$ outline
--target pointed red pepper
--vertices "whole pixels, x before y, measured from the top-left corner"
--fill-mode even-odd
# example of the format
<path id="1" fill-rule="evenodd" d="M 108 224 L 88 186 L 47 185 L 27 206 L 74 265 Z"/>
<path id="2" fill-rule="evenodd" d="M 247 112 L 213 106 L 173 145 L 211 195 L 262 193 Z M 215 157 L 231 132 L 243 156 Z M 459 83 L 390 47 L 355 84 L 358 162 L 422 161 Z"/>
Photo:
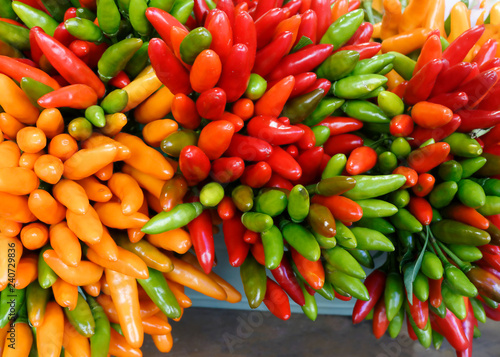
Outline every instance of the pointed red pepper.
<path id="1" fill-rule="evenodd" d="M 363 301 L 358 299 L 355 304 L 352 315 L 352 320 L 354 324 L 362 322 L 374 307 L 379 300 L 382 295 L 384 291 L 386 279 L 386 274 L 379 270 L 375 270 L 368 275 L 364 283 L 368 291 L 370 296 L 368 301 Z"/>
<path id="2" fill-rule="evenodd" d="M 210 273 L 214 263 L 215 252 L 214 247 L 213 230 L 211 216 L 208 210 L 205 210 L 196 218 L 187 225 L 191 238 L 191 239 L 198 261 L 206 274 Z"/>
<path id="3" fill-rule="evenodd" d="M 464 32 L 453 41 L 446 49 L 443 53 L 443 58 L 449 61 L 450 67 L 464 60 L 468 53 L 476 43 L 481 37 L 485 29 L 485 25 L 479 25 L 473 27 L 469 29 Z"/>
<path id="4" fill-rule="evenodd" d="M 439 59 L 434 59 L 425 64 L 409 81 L 404 96 L 404 100 L 409 104 L 415 104 L 419 102 L 424 101 L 429 98 L 437 78 L 443 67 L 443 61 Z"/>
<path id="5" fill-rule="evenodd" d="M 271 271 L 272 274 L 276 281 L 290 297 L 296 303 L 301 306 L 305 306 L 305 299 L 302 291 L 296 277 L 295 276 L 290 263 L 286 255 L 284 255 L 281 262 L 279 266 Z"/>
<path id="6" fill-rule="evenodd" d="M 275 316 L 283 320 L 287 320 L 291 317 L 290 305 L 288 297 L 285 292 L 278 284 L 268 277 L 267 276 L 266 291 L 265 296 L 263 301 L 266 306 L 271 313 Z"/>
<path id="7" fill-rule="evenodd" d="M 241 213 L 236 213 L 233 218 L 229 219 L 223 221 L 223 227 L 224 239 L 227 250 L 229 257 L 229 262 L 233 267 L 237 267 L 241 265 L 244 261 L 248 253 L 250 248 L 249 244 L 244 241 L 243 237 L 246 230 L 245 226 L 241 222 Z"/>
<path id="8" fill-rule="evenodd" d="M 470 73 L 472 69 L 472 64 L 464 62 L 459 63 L 454 65 L 445 70 L 440 73 L 437 79 L 434 87 L 431 94 L 431 97 L 441 94 L 450 92 L 456 89 L 460 84 L 464 83 L 465 78 L 467 78 Z"/>

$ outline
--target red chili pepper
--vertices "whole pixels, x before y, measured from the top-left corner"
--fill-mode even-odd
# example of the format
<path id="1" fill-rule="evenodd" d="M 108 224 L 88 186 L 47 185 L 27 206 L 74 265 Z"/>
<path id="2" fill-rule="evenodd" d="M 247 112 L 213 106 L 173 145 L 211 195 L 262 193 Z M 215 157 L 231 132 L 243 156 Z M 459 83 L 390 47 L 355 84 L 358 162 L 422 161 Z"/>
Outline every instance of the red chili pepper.
<path id="1" fill-rule="evenodd" d="M 301 22 L 297 36 L 296 42 L 294 44 L 295 46 L 298 42 L 303 36 L 308 37 L 315 45 L 317 42 L 317 25 L 318 19 L 315 11 L 309 9 L 301 14 Z"/>
<path id="2" fill-rule="evenodd" d="M 473 344 L 474 332 L 474 327 L 478 325 L 477 321 L 474 315 L 472 306 L 469 300 L 468 302 L 467 317 L 462 321 L 462 325 L 465 335 L 469 341 L 469 345 L 467 349 L 463 351 L 457 351 L 457 357 L 472 357 Z"/>
<path id="3" fill-rule="evenodd" d="M 194 4 L 193 11 L 198 27 L 199 26 L 205 23 L 205 19 L 210 9 L 207 4 L 205 0 L 194 0 Z"/>
<path id="4" fill-rule="evenodd" d="M 469 98 L 465 92 L 454 92 L 452 93 L 445 93 L 429 98 L 428 101 L 429 102 L 442 105 L 448 108 L 453 111 L 455 111 L 463 108 L 469 103 Z"/>
<path id="5" fill-rule="evenodd" d="M 317 177 L 320 173 L 320 167 L 322 162 L 323 156 L 323 147 L 314 147 L 307 150 L 298 156 L 297 161 L 300 166 L 302 170 L 302 175 L 299 180 L 295 181 L 295 184 L 299 183 L 303 185 L 307 185 L 311 184 L 315 182 Z"/>
<path id="6" fill-rule="evenodd" d="M 404 175 L 406 178 L 406 182 L 401 188 L 403 189 L 415 186 L 417 184 L 418 180 L 418 175 L 416 171 L 410 168 L 404 166 L 400 166 L 393 170 L 392 174 L 397 174 Z"/>
<path id="7" fill-rule="evenodd" d="M 447 69 L 442 71 L 439 75 L 437 79 L 431 94 L 431 97 L 441 94 L 450 92 L 456 89 L 460 84 L 464 83 L 465 78 L 467 78 L 470 73 L 472 69 L 472 64 L 465 62 L 461 62 L 452 66 Z"/>
<path id="8" fill-rule="evenodd" d="M 249 186 L 253 188 L 258 188 L 262 187 L 271 179 L 272 171 L 270 165 L 265 162 L 261 161 L 253 165 L 246 166 L 243 174 L 240 179 L 242 183 Z"/>
<path id="9" fill-rule="evenodd" d="M 481 249 L 481 247 L 477 247 L 481 250 L 483 256 L 482 261 L 485 262 L 491 267 L 496 270 L 500 270 L 500 256 L 492 254 L 485 249 Z"/>
<path id="10" fill-rule="evenodd" d="M 256 3 L 255 11 L 253 15 L 254 19 L 258 19 L 265 14 L 270 10 L 276 8 L 276 1 L 274 0 L 264 0 Z"/>
<path id="11" fill-rule="evenodd" d="M 226 93 L 228 103 L 234 102 L 242 96 L 247 88 L 251 72 L 250 54 L 248 48 L 243 44 L 235 44 L 230 50 L 227 56 L 226 61 L 222 67 L 221 77 L 220 78 L 218 84 Z"/>
<path id="12" fill-rule="evenodd" d="M 350 0 L 348 5 L 348 12 L 354 11 L 355 10 L 359 8 L 361 4 L 361 0 Z"/>
<path id="13" fill-rule="evenodd" d="M 443 67 L 443 61 L 439 59 L 434 59 L 425 64 L 409 81 L 404 96 L 405 101 L 409 104 L 415 104 L 419 102 L 424 101 L 429 97 L 439 74 Z"/>
<path id="14" fill-rule="evenodd" d="M 422 225 L 427 226 L 431 223 L 433 216 L 432 206 L 430 204 L 426 199 L 419 197 L 411 197 L 408 207 L 409 207 L 409 210 Z"/>
<path id="15" fill-rule="evenodd" d="M 281 80 L 272 87 L 256 102 L 255 107 L 255 115 L 268 115 L 276 117 L 282 112 L 283 108 L 291 93 L 295 84 L 295 80 L 293 76 L 287 76 Z"/>
<path id="16" fill-rule="evenodd" d="M 314 289 L 318 290 L 323 288 L 325 280 L 325 272 L 321 260 L 315 261 L 310 261 L 305 258 L 299 253 L 294 249 L 292 247 L 291 251 L 292 255 L 292 259 L 296 266 L 299 272 L 307 283 Z"/>
<path id="17" fill-rule="evenodd" d="M 370 58 L 374 56 L 380 51 L 382 46 L 381 43 L 375 42 L 366 42 L 368 43 L 363 43 L 354 45 L 344 46 L 340 48 L 340 49 L 333 52 L 334 53 L 338 52 L 339 51 L 349 51 L 347 50 L 357 51 L 360 55 L 359 61 L 360 60 Z"/>
<path id="18" fill-rule="evenodd" d="M 490 71 L 483 72 L 479 74 L 472 79 L 460 86 L 457 91 L 467 93 L 469 100 L 467 105 L 471 108 L 477 106 L 481 101 L 487 94 L 495 85 L 498 81 L 498 77 L 497 73 L 493 70 L 488 70 Z"/>
<path id="19" fill-rule="evenodd" d="M 363 301 L 358 299 L 355 304 L 352 315 L 352 320 L 354 324 L 362 322 L 374 307 L 379 300 L 383 293 L 385 286 L 386 278 L 386 274 L 379 270 L 375 270 L 368 275 L 364 283 L 369 293 L 370 297 L 368 301 Z"/>
<path id="20" fill-rule="evenodd" d="M 209 274 L 213 266 L 215 253 L 214 248 L 213 230 L 211 218 L 209 211 L 205 210 L 196 218 L 187 225 L 191 238 L 192 243 L 197 257 L 200 264 L 206 274 Z"/>
<path id="21" fill-rule="evenodd" d="M 225 12 L 218 9 L 212 9 L 208 14 L 205 23 L 205 27 L 208 29 L 212 36 L 212 40 L 210 48 L 216 52 L 219 56 L 223 65 L 226 60 L 230 52 L 233 45 L 233 38 L 231 25 L 228 17 Z"/>
<path id="22" fill-rule="evenodd" d="M 30 49 L 31 57 L 34 62 L 38 64 L 40 63 L 40 60 L 43 55 L 43 53 L 35 38 L 35 31 L 30 31 L 29 34 Z"/>
<path id="23" fill-rule="evenodd" d="M 266 291 L 265 296 L 263 301 L 266 306 L 271 313 L 275 316 L 283 320 L 288 320 L 291 316 L 289 299 L 285 292 L 278 284 L 268 277 L 267 276 Z"/>
<path id="24" fill-rule="evenodd" d="M 325 169 L 328 163 L 331 158 L 331 156 L 325 153 L 323 153 L 322 163 L 321 164 L 320 168 L 320 172 L 323 172 Z"/>
<path id="25" fill-rule="evenodd" d="M 157 8 L 149 7 L 145 13 L 148 20 L 153 26 L 160 36 L 166 43 L 170 49 L 172 45 L 170 35 L 171 30 L 173 26 L 176 26 L 186 30 L 185 26 L 181 23 L 174 17 L 167 12 Z"/>
<path id="26" fill-rule="evenodd" d="M 195 146 L 189 145 L 181 150 L 179 158 L 179 167 L 187 182 L 189 186 L 193 186 L 207 178 L 209 174 L 211 166 L 209 158 L 206 155 L 201 149 Z"/>
<path id="27" fill-rule="evenodd" d="M 300 124 L 296 124 L 296 125 L 304 130 L 304 134 L 297 142 L 298 147 L 302 150 L 305 150 L 310 149 L 314 147 L 316 143 L 316 139 L 314 133 L 311 128 L 303 124 L 298 123 Z"/>
<path id="28" fill-rule="evenodd" d="M 351 134 L 341 134 L 332 136 L 325 142 L 324 147 L 325 152 L 329 155 L 332 156 L 336 154 L 341 153 L 348 155 L 355 149 L 363 146 L 363 139 L 357 135 Z"/>
<path id="29" fill-rule="evenodd" d="M 383 298 L 380 298 L 374 309 L 373 321 L 372 322 L 372 330 L 375 338 L 380 339 L 384 335 L 388 328 L 390 322 L 387 317 L 385 302 Z"/>
<path id="30" fill-rule="evenodd" d="M 224 196 L 224 197 L 221 201 L 217 206 L 217 211 L 219 215 L 219 216 L 223 221 L 226 220 L 233 218 L 235 214 L 236 208 L 234 203 L 231 197 L 227 196 Z"/>
<path id="31" fill-rule="evenodd" d="M 273 36 L 275 30 L 277 26 L 281 21 L 285 19 L 285 14 L 283 9 L 277 8 L 273 8 L 268 11 L 258 18 L 254 16 L 257 42 L 257 50 L 267 45 L 271 40 Z"/>
<path id="32" fill-rule="evenodd" d="M 330 210 L 333 216 L 337 219 L 343 222 L 355 222 L 361 219 L 363 213 L 362 209 L 360 205 L 354 201 L 346 197 L 342 196 L 328 196 L 314 195 L 311 199 L 311 203 L 317 203 L 326 207 Z"/>
<path id="33" fill-rule="evenodd" d="M 156 38 L 150 40 L 148 48 L 148 53 L 153 67 L 159 80 L 174 94 L 182 93 L 187 95 L 191 93 L 192 89 L 190 84 L 189 73 L 163 40 Z"/>
<path id="34" fill-rule="evenodd" d="M 475 209 L 461 204 L 454 204 L 446 207 L 442 212 L 443 216 L 472 226 L 481 229 L 486 230 L 489 226 L 489 221 Z"/>
<path id="35" fill-rule="evenodd" d="M 99 98 L 105 94 L 105 87 L 101 80 L 97 76 L 86 64 L 77 57 L 68 49 L 56 40 L 48 35 L 44 33 L 42 29 L 38 27 L 35 27 L 31 29 L 38 45 L 47 59 L 58 72 L 71 84 L 83 84 L 93 89 Z"/>
<path id="36" fill-rule="evenodd" d="M 433 307 L 437 308 L 441 305 L 443 298 L 442 299 L 441 289 L 442 283 L 444 279 L 445 278 L 443 278 L 435 280 L 433 279 L 428 279 L 429 285 L 429 302 Z"/>
<path id="37" fill-rule="evenodd" d="M 483 303 L 483 306 L 485 310 L 486 314 L 486 316 L 490 319 L 494 321 L 500 321 L 500 305 L 498 308 L 494 309 L 490 307 Z"/>
<path id="38" fill-rule="evenodd" d="M 483 141 L 486 148 L 495 145 L 500 142 L 500 124 L 498 124 L 492 128 L 489 132 L 481 136 L 482 141 Z"/>
<path id="39" fill-rule="evenodd" d="M 498 44 L 496 40 L 494 39 L 488 39 L 481 47 L 480 49 L 474 57 L 471 62 L 477 63 L 480 67 L 487 62 L 495 58 L 496 56 Z"/>
<path id="40" fill-rule="evenodd" d="M 417 341 L 418 339 L 418 338 L 410 322 L 410 315 L 406 314 L 407 325 L 407 329 L 409 337 L 414 341 Z"/>
<path id="41" fill-rule="evenodd" d="M 63 87 L 48 93 L 38 99 L 37 103 L 44 108 L 56 108 L 65 107 L 77 109 L 85 109 L 93 105 L 97 104 L 98 96 L 92 88 L 83 84 L 74 84 L 64 87 Z"/>
<path id="42" fill-rule="evenodd" d="M 316 74 L 313 72 L 305 72 L 295 76 L 295 84 L 291 94 L 289 98 L 293 98 L 305 93 L 306 89 L 307 90 L 316 82 L 317 78 Z M 271 86 L 275 84 L 277 82 L 272 81 L 268 84 Z"/>
<path id="43" fill-rule="evenodd" d="M 129 77 L 128 76 L 124 71 L 120 71 L 116 76 L 111 79 L 108 83 L 113 86 L 117 88 L 121 89 L 128 85 L 131 82 Z"/>
<path id="44" fill-rule="evenodd" d="M 331 15 L 331 9 L 329 0 L 312 0 L 310 9 L 316 13 L 317 17 L 317 29 L 316 38 L 321 39 L 332 22 Z"/>
<path id="45" fill-rule="evenodd" d="M 297 14 L 302 4 L 302 0 L 292 0 L 288 2 L 283 6 L 283 9 L 287 9 L 291 17 Z"/>
<path id="46" fill-rule="evenodd" d="M 462 110 L 457 113 L 461 119 L 461 124 L 457 131 L 464 132 L 469 132 L 474 129 L 482 129 L 491 127 L 500 124 L 500 111 L 473 110 Z"/>
<path id="47" fill-rule="evenodd" d="M 300 166 L 295 159 L 291 156 L 279 146 L 275 146 L 271 155 L 266 161 L 269 164 L 273 171 L 282 176 L 286 179 L 293 180 L 298 180 L 302 175 L 302 170 Z"/>
<path id="48" fill-rule="evenodd" d="M 322 78 L 318 79 L 317 79 L 315 83 L 310 87 L 305 90 L 303 94 L 309 93 L 317 89 L 323 89 L 323 93 L 325 93 L 325 95 L 329 92 L 331 87 L 331 83 L 329 80 Z"/>
<path id="49" fill-rule="evenodd" d="M 263 243 L 259 240 L 259 241 L 251 245 L 250 248 L 251 253 L 258 263 L 265 266 L 265 256 Z"/>
<path id="50" fill-rule="evenodd" d="M 232 28 L 234 25 L 235 15 L 234 6 L 233 2 L 230 0 L 219 0 L 217 3 L 216 8 L 222 11 L 227 15 L 229 22 Z"/>
<path id="51" fill-rule="evenodd" d="M 20 83 L 23 77 L 28 77 L 36 80 L 49 86 L 54 89 L 60 88 L 59 84 L 51 77 L 46 73 L 39 69 L 17 60 L 6 56 L 0 56 L 0 72 L 10 77 Z"/>
<path id="52" fill-rule="evenodd" d="M 374 29 L 372 24 L 368 22 L 363 22 L 358 28 L 354 34 L 345 45 L 346 46 L 357 45 L 369 42 L 373 34 Z M 349 1 L 349 6 L 351 3 L 351 1 Z M 350 9 L 349 12 L 351 11 Z"/>
<path id="53" fill-rule="evenodd" d="M 244 161 L 238 157 L 230 157 L 228 158 L 221 158 L 217 159 L 212 162 L 212 170 L 211 174 L 214 179 L 218 182 L 223 183 L 227 183 L 235 181 L 239 179 L 242 175 L 244 173 L 245 167 Z"/>
<path id="54" fill-rule="evenodd" d="M 330 130 L 330 135 L 333 136 L 343 134 L 350 132 L 359 130 L 363 127 L 363 123 L 359 120 L 351 118 L 341 117 L 327 117 L 317 125 L 327 126 Z"/>
<path id="55" fill-rule="evenodd" d="M 258 74 L 263 77 L 270 73 L 277 65 L 280 61 L 288 52 L 293 40 L 293 34 L 289 31 L 285 31 L 280 34 L 272 41 L 269 44 L 258 51 L 255 58 L 255 63 L 252 72 Z M 296 86 L 297 84 L 297 78 L 296 80 Z"/>
<path id="56" fill-rule="evenodd" d="M 414 69 L 413 74 L 414 75 L 426 64 L 432 60 L 437 59 L 441 59 L 442 55 L 442 48 L 440 39 L 439 35 L 430 35 L 427 39 L 423 46 Z"/>
<path id="57" fill-rule="evenodd" d="M 406 89 L 406 88 L 408 85 L 408 81 L 403 81 L 394 88 L 393 88 L 391 92 L 395 94 L 400 98 L 403 99 Z"/>
<path id="58" fill-rule="evenodd" d="M 444 319 L 435 314 L 431 312 L 433 319 L 441 331 L 443 335 L 455 350 L 461 351 L 465 350 L 469 346 L 469 342 L 465 333 L 463 329 L 461 321 L 450 311 L 446 308 L 446 315 Z"/>
<path id="59" fill-rule="evenodd" d="M 416 185 L 412 187 L 412 190 L 415 195 L 419 197 L 423 197 L 427 195 L 431 192 L 433 188 L 435 183 L 435 179 L 433 175 L 427 173 L 423 173 L 418 176 L 418 180 Z"/>
<path id="60" fill-rule="evenodd" d="M 97 64 L 101 57 L 108 47 L 108 44 L 104 43 L 100 44 L 96 44 L 91 42 L 87 42 L 89 47 L 88 67 L 92 68 L 96 68 Z"/>
<path id="61" fill-rule="evenodd" d="M 227 96 L 225 91 L 221 88 L 215 87 L 202 92 L 196 101 L 196 107 L 199 115 L 204 118 L 211 120 L 216 120 L 221 118 L 224 112 L 227 100 Z"/>
<path id="62" fill-rule="evenodd" d="M 229 258 L 229 262 L 233 267 L 237 267 L 241 265 L 244 261 L 249 252 L 250 246 L 243 239 L 244 234 L 246 230 L 244 226 L 241 222 L 241 214 L 234 214 L 234 217 L 230 219 L 224 220 L 222 224 L 223 226 L 224 240 L 227 250 Z"/>
<path id="63" fill-rule="evenodd" d="M 482 251 L 488 252 L 486 253 L 490 254 L 495 255 L 500 255 L 500 247 L 494 245 L 488 244 L 478 247 Z"/>
<path id="64" fill-rule="evenodd" d="M 486 110 L 491 111 L 496 111 L 500 109 L 500 84 L 499 86 L 497 82 L 497 85 L 490 90 L 479 104 L 476 109 Z"/>
<path id="65" fill-rule="evenodd" d="M 305 300 L 304 296 L 297 279 L 294 274 L 290 263 L 286 255 L 284 255 L 281 262 L 279 266 L 271 271 L 272 274 L 276 281 L 290 297 L 294 302 L 301 306 L 305 306 Z"/>
<path id="66" fill-rule="evenodd" d="M 322 63 L 333 51 L 333 45 L 327 44 L 315 45 L 307 46 L 296 52 L 286 56 L 280 61 L 278 65 L 268 76 L 268 80 L 277 80 L 289 76 L 311 71 Z"/>
<path id="67" fill-rule="evenodd" d="M 69 32 L 66 28 L 64 24 L 64 22 L 61 22 L 56 28 L 54 32 L 54 36 L 52 36 L 64 46 L 68 47 L 76 38 L 72 35 Z"/>
<path id="68" fill-rule="evenodd" d="M 413 295 L 413 305 L 408 302 L 409 310 L 410 314 L 417 327 L 421 329 L 424 329 L 427 323 L 429 314 L 428 301 L 422 302 L 417 299 L 415 295 Z"/>
<path id="69" fill-rule="evenodd" d="M 187 129 L 194 130 L 198 128 L 201 122 L 201 118 L 197 110 L 195 102 L 191 98 L 184 94 L 180 93 L 174 97 L 171 107 L 172 114 L 176 121 L 183 127 Z"/>
<path id="70" fill-rule="evenodd" d="M 347 296 L 342 295 L 335 291 L 334 290 L 335 294 L 335 298 L 336 298 L 342 301 L 350 301 L 352 298 L 352 296 L 347 297 Z"/>
<path id="71" fill-rule="evenodd" d="M 413 139 L 408 141 L 412 147 L 418 147 L 426 141 L 432 138 L 437 142 L 445 138 L 455 132 L 459 127 L 461 123 L 461 115 L 454 114 L 450 122 L 438 128 L 434 129 L 427 129 L 417 126 L 416 125 L 414 129 L 410 136 Z"/>
<path id="72" fill-rule="evenodd" d="M 265 186 L 266 187 L 273 187 L 286 189 L 290 191 L 293 189 L 294 185 L 288 180 L 284 178 L 278 174 L 273 172 L 270 179 Z"/>
<path id="73" fill-rule="evenodd" d="M 250 136 L 263 140 L 273 145 L 284 145 L 294 143 L 301 139 L 304 134 L 304 130 L 298 126 L 294 125 L 287 125 L 282 123 L 277 119 L 267 115 L 259 115 L 250 120 L 247 125 L 247 131 Z M 257 160 L 262 160 L 262 157 Z"/>
<path id="74" fill-rule="evenodd" d="M 262 161 L 268 158 L 271 154 L 273 150 L 272 146 L 265 141 L 254 137 L 237 134 L 234 134 L 230 144 L 226 151 L 225 155 L 230 156 L 236 156 L 241 158 L 246 161 Z"/>
<path id="75" fill-rule="evenodd" d="M 254 232 L 250 230 L 247 229 L 244 234 L 243 239 L 246 243 L 250 244 L 254 244 L 260 241 L 260 233 Z"/>
<path id="76" fill-rule="evenodd" d="M 443 53 L 443 59 L 448 60 L 451 66 L 463 61 L 469 52 L 476 43 L 481 37 L 485 29 L 484 25 L 478 25 L 480 26 L 475 26 L 465 31 L 452 42 Z"/>
<path id="77" fill-rule="evenodd" d="M 436 167 L 445 161 L 450 151 L 450 144 L 443 142 L 438 142 L 415 150 L 411 152 L 408 158 L 408 162 L 409 166 L 419 173 L 423 173 L 427 172 Z"/>
<path id="78" fill-rule="evenodd" d="M 378 156 L 375 150 L 370 147 L 366 146 L 360 146 L 362 147 L 355 148 L 350 154 L 347 161 L 346 167 L 346 171 L 351 175 L 358 175 L 363 173 L 371 169 L 375 166 L 377 162 Z"/>
<path id="79" fill-rule="evenodd" d="M 478 70 L 478 72 L 481 72 L 495 68 L 500 66 L 500 58 L 494 58 L 481 65 Z"/>
<path id="80" fill-rule="evenodd" d="M 68 48 L 79 58 L 85 63 L 88 65 L 89 59 L 90 47 L 88 42 L 86 41 L 79 40 L 75 40 L 70 43 L 70 44 Z"/>
<path id="81" fill-rule="evenodd" d="M 414 123 L 412 119 L 409 115 L 405 114 L 395 115 L 391 120 L 390 125 L 390 131 L 391 135 L 398 137 L 408 137 L 414 129 Z"/>

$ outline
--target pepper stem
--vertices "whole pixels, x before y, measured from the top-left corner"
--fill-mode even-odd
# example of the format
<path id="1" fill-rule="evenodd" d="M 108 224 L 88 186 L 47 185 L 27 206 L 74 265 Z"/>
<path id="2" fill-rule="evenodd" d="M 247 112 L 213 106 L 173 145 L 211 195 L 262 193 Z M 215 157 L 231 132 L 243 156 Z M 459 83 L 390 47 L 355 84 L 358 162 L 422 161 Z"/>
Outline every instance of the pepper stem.
<path id="1" fill-rule="evenodd" d="M 375 23 L 372 6 L 372 0 L 362 0 L 362 4 L 363 8 L 364 9 L 369 21 L 373 26 Z"/>
<path id="2" fill-rule="evenodd" d="M 472 265 L 468 264 L 464 262 L 459 258 L 444 244 L 440 242 L 436 242 L 446 253 L 458 266 L 461 270 L 465 273 L 472 269 Z"/>

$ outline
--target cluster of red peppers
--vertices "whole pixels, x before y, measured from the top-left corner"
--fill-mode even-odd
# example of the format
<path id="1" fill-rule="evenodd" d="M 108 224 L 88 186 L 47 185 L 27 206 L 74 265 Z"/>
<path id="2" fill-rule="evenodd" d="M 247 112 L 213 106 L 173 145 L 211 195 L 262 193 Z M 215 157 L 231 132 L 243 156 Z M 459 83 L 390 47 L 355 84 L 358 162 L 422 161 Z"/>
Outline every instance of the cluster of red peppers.
<path id="1" fill-rule="evenodd" d="M 314 321 L 318 314 L 316 293 L 329 300 L 358 298 L 353 312 L 353 323 L 372 318 L 374 335 L 379 339 L 388 330 L 391 337 L 397 337 L 405 319 L 411 339 L 439 348 L 445 337 L 460 356 L 471 356 L 473 338 L 479 335 L 478 321 L 500 320 L 500 60 L 496 57 L 498 43 L 490 39 L 466 62 L 463 62 L 484 33 L 484 26 L 472 27 L 449 44 L 435 30 L 429 33 L 415 60 L 372 41 L 373 15 L 365 3 L 338 1 L 74 0 L 63 5 L 58 1 L 0 1 L 0 79 L 10 95 L 0 97 L 0 131 L 6 139 L 39 155 L 47 144 L 27 140 L 17 133 L 36 124 L 50 140 L 48 151 L 61 160 L 61 173 L 55 182 L 42 182 L 38 190 L 68 211 L 76 211 L 82 201 L 96 214 L 84 222 L 73 213 L 45 220 L 40 209 L 31 215 L 12 214 L 16 205 L 37 187 L 8 192 L 23 185 L 0 173 L 0 191 L 11 204 L 0 204 L 0 220 L 22 224 L 38 220 L 55 225 L 66 217 L 71 232 L 86 244 L 81 251 L 83 262 L 92 263 L 97 281 L 71 280 L 66 258 L 51 249 L 47 241 L 24 249 L 38 252 L 38 270 L 22 289 L 13 289 L 23 301 L 26 289 L 51 300 L 47 292 L 56 281 L 83 287 L 86 293 L 77 293 L 79 307 L 65 318 L 59 317 L 52 301 L 48 320 L 68 322 L 83 336 L 92 356 L 106 355 L 112 338 L 113 355 L 138 355 L 143 336 L 137 329 L 147 318 L 138 304 L 128 304 L 124 296 L 150 301 L 159 326 L 145 326 L 161 350 L 168 351 L 172 343 L 167 317 L 177 320 L 188 305 L 180 283 L 220 300 L 239 301 L 238 292 L 212 272 L 215 262 L 214 235 L 221 224 L 230 264 L 239 268 L 246 297 L 252 309 L 264 304 L 278 318 L 290 318 L 290 298 Z M 12 292 L 4 284 L 0 301 L 0 329 L 10 323 L 7 295 Z M 28 321 L 34 326 L 29 307 L 35 293 L 28 293 L 27 306 L 16 304 L 16 315 L 21 324 Z M 58 193 L 62 176 L 68 194 L 78 192 L 88 200 L 69 199 Z M 365 270 L 376 268 L 372 251 L 386 252 L 386 262 L 368 275 Z M 104 332 L 85 335 L 85 323 L 108 321 L 99 326 Z M 131 252 L 114 263 L 110 253 L 112 246 Z M 44 122 L 39 110 L 57 110 L 62 115 Z M 90 236 L 91 228 L 100 227 L 102 237 Z M 75 144 L 53 139 L 66 134 Z M 0 231 L 5 243 L 16 239 Z M 153 254 L 164 262 L 163 266 L 147 255 Z M 97 193 L 109 188 L 109 198 Z M 196 257 L 186 253 L 192 245 Z"/>

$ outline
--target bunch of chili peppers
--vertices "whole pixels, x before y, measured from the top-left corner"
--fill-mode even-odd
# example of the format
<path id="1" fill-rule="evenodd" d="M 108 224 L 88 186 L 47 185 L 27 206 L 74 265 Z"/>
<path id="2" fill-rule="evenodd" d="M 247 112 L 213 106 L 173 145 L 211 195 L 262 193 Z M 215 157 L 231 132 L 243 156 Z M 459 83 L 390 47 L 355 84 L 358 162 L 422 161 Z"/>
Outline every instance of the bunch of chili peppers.
<path id="1" fill-rule="evenodd" d="M 375 12 L 369 1 L 355 1 L 293 0 L 284 4 L 273 1 L 246 2 L 189 0 L 71 1 L 1 1 L 0 6 L 0 79 L 2 86 L 0 189 L 1 257 L 0 333 L 4 355 L 12 352 L 3 341 L 11 326 L 24 342 L 23 356 L 35 350 L 44 355 L 58 355 L 63 347 L 72 355 L 140 355 L 143 332 L 151 334 L 159 350 L 167 352 L 173 346 L 168 318 L 178 319 L 191 302 L 182 289 L 187 286 L 217 299 L 238 302 L 242 296 L 211 270 L 215 264 L 214 233 L 221 222 L 230 263 L 239 268 L 249 306 L 256 309 L 262 302 L 280 319 L 290 318 L 289 296 L 313 321 L 318 315 L 315 292 L 328 299 L 358 299 L 353 316 L 354 323 L 372 315 L 375 335 L 398 334 L 406 313 L 410 336 L 429 348 L 432 338 L 438 347 L 444 336 L 461 355 L 471 355 L 476 320 L 500 319 L 499 299 L 500 154 L 497 41 L 484 39 L 485 25 L 467 29 L 451 22 L 449 34 L 436 21 L 426 27 L 432 12 L 412 1 L 400 16 L 414 22 L 392 20 L 388 0 L 382 24 L 373 27 Z M 371 251 L 388 252 L 387 262 L 367 277 L 363 268 L 375 268 Z M 412 36 L 397 35 L 400 26 L 411 26 Z M 384 42 L 369 42 L 380 31 Z M 485 22 L 497 23 L 495 11 Z M 28 322 L 36 331 L 34 344 Z M 15 294 L 13 315 L 9 301 Z"/>

